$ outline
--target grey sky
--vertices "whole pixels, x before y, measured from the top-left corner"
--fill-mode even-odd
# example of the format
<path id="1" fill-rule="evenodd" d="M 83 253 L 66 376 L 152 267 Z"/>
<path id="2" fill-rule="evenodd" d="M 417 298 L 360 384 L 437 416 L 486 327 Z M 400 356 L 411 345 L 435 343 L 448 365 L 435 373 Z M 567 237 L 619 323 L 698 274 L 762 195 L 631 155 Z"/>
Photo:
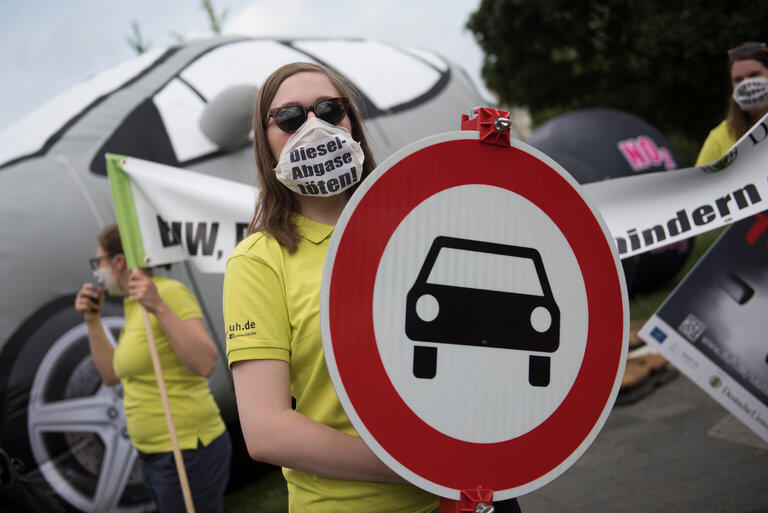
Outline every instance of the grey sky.
<path id="1" fill-rule="evenodd" d="M 128 2 L 101 0 L 58 1 L 54 0 L 4 0 L 0 5 L 0 67 L 3 71 L 0 81 L 0 96 L 3 100 L 0 112 L 0 129 L 5 127 L 55 96 L 88 77 L 135 54 L 126 42 L 132 20 L 139 22 L 143 34 L 154 49 L 175 43 L 171 30 L 190 38 L 208 34 L 208 22 L 198 0 L 135 0 Z M 464 25 L 469 15 L 477 6 L 480 0 L 379 0 L 372 2 L 345 0 L 214 0 L 218 11 L 228 8 L 229 14 L 225 24 L 225 32 L 255 35 L 366 37 L 431 49 L 463 66 L 478 81 L 482 54 Z"/>

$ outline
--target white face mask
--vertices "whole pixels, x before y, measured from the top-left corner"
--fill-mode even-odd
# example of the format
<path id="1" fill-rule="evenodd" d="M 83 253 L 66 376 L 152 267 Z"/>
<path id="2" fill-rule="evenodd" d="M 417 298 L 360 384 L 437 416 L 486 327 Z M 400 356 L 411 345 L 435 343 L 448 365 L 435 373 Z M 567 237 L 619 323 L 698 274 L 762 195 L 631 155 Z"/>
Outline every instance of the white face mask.
<path id="1" fill-rule="evenodd" d="M 364 155 L 359 143 L 353 140 L 350 134 L 344 128 L 330 124 L 315 117 L 311 117 L 287 140 L 283 148 L 277 165 L 274 169 L 278 180 L 291 190 L 299 194 L 309 196 L 333 196 L 360 182 Z"/>
<path id="2" fill-rule="evenodd" d="M 125 296 L 126 293 L 119 284 L 109 268 L 99 268 L 94 270 L 93 274 L 95 278 L 107 291 L 110 295 L 117 296 Z"/>
<path id="3" fill-rule="evenodd" d="M 762 109 L 768 107 L 768 78 L 762 77 L 745 79 L 736 86 L 733 92 L 733 98 L 743 111 L 753 111 Z"/>

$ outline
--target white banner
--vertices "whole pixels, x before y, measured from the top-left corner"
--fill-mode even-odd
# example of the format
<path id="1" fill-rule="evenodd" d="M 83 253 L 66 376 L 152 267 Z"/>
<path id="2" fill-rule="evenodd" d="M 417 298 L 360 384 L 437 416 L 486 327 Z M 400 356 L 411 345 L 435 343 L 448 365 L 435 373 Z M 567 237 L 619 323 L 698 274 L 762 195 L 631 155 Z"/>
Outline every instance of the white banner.
<path id="1" fill-rule="evenodd" d="M 767 115 L 721 159 L 711 165 L 627 177 L 589 184 L 584 187 L 597 206 L 616 242 L 620 256 L 624 258 L 657 248 L 740 220 L 768 208 L 768 142 Z M 203 273 L 223 273 L 227 257 L 246 231 L 254 210 L 257 188 L 244 184 L 129 157 L 121 160 L 122 170 L 129 178 L 144 249 L 143 265 L 153 266 L 188 259 Z"/>
<path id="2" fill-rule="evenodd" d="M 615 240 L 621 259 L 641 253 L 721 227 L 764 210 L 768 207 L 768 151 L 768 116 L 765 116 L 718 161 L 704 166 L 625 177 L 584 185 L 588 195 L 595 201 Z"/>
<path id="3" fill-rule="evenodd" d="M 238 242 L 244 237 L 254 212 L 256 189 L 252 186 L 195 172 L 183 170 L 134 158 L 124 158 L 122 162 L 122 171 L 129 177 L 144 253 L 141 263 L 147 267 L 188 260 L 199 270 L 206 273 L 223 273 L 227 258 Z"/>

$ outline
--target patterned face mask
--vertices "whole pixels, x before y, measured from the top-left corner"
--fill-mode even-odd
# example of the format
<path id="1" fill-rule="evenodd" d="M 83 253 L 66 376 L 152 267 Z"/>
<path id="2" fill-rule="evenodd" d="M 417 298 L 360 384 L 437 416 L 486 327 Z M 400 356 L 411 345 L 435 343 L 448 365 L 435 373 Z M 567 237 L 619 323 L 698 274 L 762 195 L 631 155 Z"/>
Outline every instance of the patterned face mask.
<path id="1" fill-rule="evenodd" d="M 733 98 L 743 111 L 750 111 L 761 110 L 768 107 L 768 78 L 762 77 L 745 79 L 736 86 L 733 92 Z"/>
<path id="2" fill-rule="evenodd" d="M 350 134 L 342 127 L 330 124 L 314 117 L 306 121 L 287 141 L 282 151 L 275 171 L 277 179 L 291 190 L 299 194 L 309 196 L 334 196 L 360 182 L 364 155 L 359 143 L 353 140 Z"/>

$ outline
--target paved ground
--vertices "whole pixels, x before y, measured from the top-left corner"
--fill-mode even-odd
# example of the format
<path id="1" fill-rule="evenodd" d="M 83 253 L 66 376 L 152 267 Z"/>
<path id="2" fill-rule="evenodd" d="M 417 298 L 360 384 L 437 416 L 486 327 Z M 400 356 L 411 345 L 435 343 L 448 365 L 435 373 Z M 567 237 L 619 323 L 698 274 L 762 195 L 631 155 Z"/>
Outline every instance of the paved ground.
<path id="1" fill-rule="evenodd" d="M 534 492 L 519 498 L 523 513 L 622 512 L 687 513 L 749 513 L 768 512 L 768 446 L 718 404 L 683 376 L 679 376 L 635 404 L 615 407 L 594 443 L 576 464 L 553 482 Z"/>

